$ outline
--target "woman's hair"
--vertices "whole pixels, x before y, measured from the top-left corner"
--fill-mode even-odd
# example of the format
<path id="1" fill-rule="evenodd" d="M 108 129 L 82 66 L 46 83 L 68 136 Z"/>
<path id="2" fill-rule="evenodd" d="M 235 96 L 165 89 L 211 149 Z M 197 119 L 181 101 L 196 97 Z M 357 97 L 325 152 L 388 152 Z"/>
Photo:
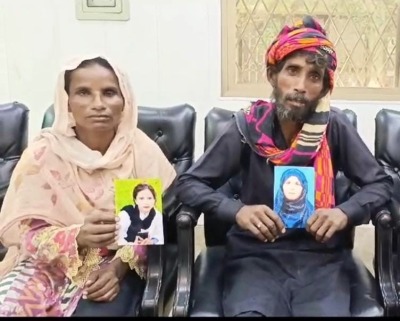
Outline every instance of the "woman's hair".
<path id="1" fill-rule="evenodd" d="M 104 60 L 106 59 L 99 57 L 98 57 L 91 59 L 82 61 L 75 70 L 68 70 L 65 72 L 64 79 L 65 84 L 64 86 L 64 90 L 65 90 L 68 95 L 69 93 L 69 88 L 70 86 L 72 73 L 76 70 L 80 68 L 85 68 L 96 64 L 101 66 L 111 71 L 115 74 L 114 70 L 107 60 Z"/>
<path id="2" fill-rule="evenodd" d="M 151 185 L 142 183 L 137 185 L 136 186 L 133 191 L 132 195 L 134 200 L 136 200 L 136 198 L 139 192 L 140 192 L 147 189 L 148 190 L 151 192 L 155 200 L 156 198 L 156 194 L 155 190 Z"/>

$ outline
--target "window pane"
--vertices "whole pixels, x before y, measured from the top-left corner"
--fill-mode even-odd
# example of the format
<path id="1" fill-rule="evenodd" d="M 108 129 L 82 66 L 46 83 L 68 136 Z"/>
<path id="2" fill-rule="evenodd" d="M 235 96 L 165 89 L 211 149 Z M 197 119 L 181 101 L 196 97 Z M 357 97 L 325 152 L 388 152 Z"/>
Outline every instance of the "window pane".
<path id="1" fill-rule="evenodd" d="M 265 71 L 264 56 L 267 48 L 273 39 L 285 24 L 290 23 L 306 14 L 310 14 L 317 18 L 326 29 L 329 37 L 335 44 L 338 57 L 338 67 L 336 75 L 336 87 L 392 88 L 397 87 L 396 67 L 396 50 L 399 0 L 252 0 L 236 0 L 236 46 L 235 55 L 236 68 L 235 83 L 240 84 L 265 83 Z"/>

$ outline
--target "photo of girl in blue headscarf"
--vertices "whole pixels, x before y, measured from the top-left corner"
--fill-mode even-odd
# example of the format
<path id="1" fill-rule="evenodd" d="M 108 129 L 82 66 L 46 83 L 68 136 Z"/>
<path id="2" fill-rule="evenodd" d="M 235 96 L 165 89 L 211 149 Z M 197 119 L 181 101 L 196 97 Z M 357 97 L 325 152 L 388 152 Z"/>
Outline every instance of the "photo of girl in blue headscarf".
<path id="1" fill-rule="evenodd" d="M 308 219 L 313 213 L 315 209 L 314 203 L 315 179 L 315 173 L 313 168 L 309 167 L 285 167 L 277 166 L 275 169 L 275 187 L 274 210 L 281 218 L 286 228 L 305 228 Z"/>

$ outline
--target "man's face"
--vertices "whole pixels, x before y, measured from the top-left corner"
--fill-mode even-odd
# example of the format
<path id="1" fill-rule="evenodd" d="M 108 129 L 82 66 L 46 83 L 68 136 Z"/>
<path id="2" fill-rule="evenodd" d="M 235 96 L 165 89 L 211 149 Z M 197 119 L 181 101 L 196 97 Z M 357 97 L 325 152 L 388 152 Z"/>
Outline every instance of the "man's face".
<path id="1" fill-rule="evenodd" d="M 310 61 L 309 57 L 305 55 L 300 55 L 288 59 L 280 72 L 272 76 L 272 80 L 275 84 L 273 96 L 276 102 L 277 114 L 279 120 L 288 120 L 298 122 L 305 122 L 309 116 L 314 112 L 323 93 L 323 80 L 325 69 Z"/>

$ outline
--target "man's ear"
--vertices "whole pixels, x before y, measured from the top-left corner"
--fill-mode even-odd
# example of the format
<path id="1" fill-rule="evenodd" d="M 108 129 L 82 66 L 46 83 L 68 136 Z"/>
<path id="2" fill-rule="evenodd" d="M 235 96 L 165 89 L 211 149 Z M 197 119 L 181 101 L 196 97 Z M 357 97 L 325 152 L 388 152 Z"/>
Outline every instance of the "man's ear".
<path id="1" fill-rule="evenodd" d="M 269 68 L 267 68 L 267 78 L 269 82 L 273 88 L 276 88 L 277 84 L 277 74 L 273 69 Z"/>

